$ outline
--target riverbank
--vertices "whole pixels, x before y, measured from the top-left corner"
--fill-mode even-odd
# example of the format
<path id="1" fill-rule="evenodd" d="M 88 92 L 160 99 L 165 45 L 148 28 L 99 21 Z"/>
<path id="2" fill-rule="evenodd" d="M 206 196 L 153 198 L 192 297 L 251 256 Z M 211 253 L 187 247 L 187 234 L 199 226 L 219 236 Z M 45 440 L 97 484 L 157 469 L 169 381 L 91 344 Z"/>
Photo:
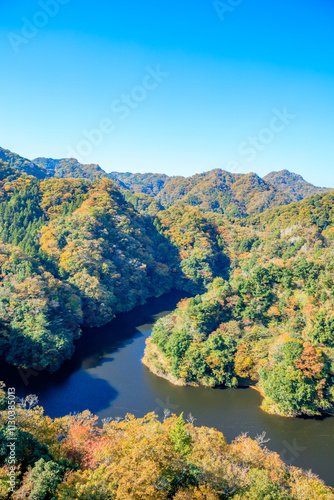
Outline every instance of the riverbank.
<path id="1" fill-rule="evenodd" d="M 72 359 L 68 361 L 54 374 L 25 371 L 21 372 L 14 368 L 4 364 L 0 366 L 0 380 L 5 380 L 7 387 L 15 387 L 17 396 L 21 398 L 29 394 L 38 394 L 39 404 L 45 408 L 45 415 L 55 418 L 78 413 L 88 409 L 99 416 L 99 420 L 122 418 L 129 413 L 139 418 L 153 411 L 163 420 L 165 408 L 178 415 L 183 412 L 185 419 L 190 414 L 194 417 L 196 426 L 205 426 L 224 432 L 227 442 L 231 443 L 236 437 L 247 432 L 252 439 L 264 432 L 270 441 L 267 445 L 268 449 L 277 452 L 287 462 L 306 470 L 310 469 L 328 484 L 334 486 L 333 470 L 334 456 L 334 419 L 283 418 L 260 411 L 261 397 L 259 392 L 245 387 L 229 389 L 183 386 L 178 386 L 150 372 L 141 362 L 144 353 L 145 343 L 158 319 L 169 314 L 181 299 L 181 293 L 173 292 L 157 299 L 148 299 L 147 303 L 130 312 L 121 314 L 109 324 L 101 328 L 87 329 L 76 343 L 76 351 Z M 298 456 L 290 454 L 296 443 Z"/>
<path id="2" fill-rule="evenodd" d="M 188 386 L 198 387 L 203 384 L 192 382 L 188 382 L 183 379 L 174 377 L 170 372 L 171 365 L 165 356 L 161 353 L 157 347 L 151 340 L 149 337 L 146 341 L 146 347 L 144 352 L 144 356 L 141 360 L 142 364 L 147 367 L 150 372 L 157 376 L 166 380 L 174 385 L 183 387 Z"/>
<path id="3" fill-rule="evenodd" d="M 189 382 L 182 378 L 177 378 L 171 374 L 171 363 L 165 355 L 158 349 L 157 345 L 152 342 L 152 338 L 150 336 L 146 341 L 146 346 L 143 357 L 141 360 L 142 364 L 153 374 L 168 381 L 170 383 L 176 386 L 185 387 L 204 387 L 217 388 L 220 386 L 211 386 L 200 381 L 195 381 Z M 268 414 L 286 418 L 307 417 L 318 417 L 322 416 L 326 417 L 333 416 L 333 412 L 319 413 L 315 414 L 307 413 L 301 415 L 296 412 L 281 412 L 275 403 L 267 397 L 266 398 L 262 388 L 257 384 L 249 379 L 247 381 L 243 382 L 238 381 L 237 388 L 250 388 L 256 391 L 261 395 L 262 403 L 260 407 L 262 411 Z"/>
<path id="4" fill-rule="evenodd" d="M 317 476 L 287 463 L 277 454 L 262 446 L 259 438 L 252 439 L 246 433 L 228 443 L 224 434 L 213 428 L 195 424 L 182 416 L 172 415 L 162 421 L 152 412 L 140 418 L 128 415 L 123 419 L 109 419 L 102 428 L 98 424 L 98 416 L 86 411 L 75 415 L 68 415 L 56 421 L 45 415 L 41 406 L 31 407 L 27 418 L 26 408 L 18 404 L 14 413 L 20 432 L 17 437 L 18 450 L 33 440 L 34 455 L 29 463 L 23 453 L 18 456 L 17 465 L 18 472 L 13 477 L 13 489 L 17 490 L 12 498 L 58 498 L 63 500 L 71 498 L 148 498 L 152 500 L 171 498 L 180 499 L 220 499 L 222 490 L 227 498 L 265 498 L 307 500 L 332 500 L 334 491 L 330 486 L 326 486 Z M 6 499 L 10 497 L 5 482 L 9 475 L 9 468 L 4 464 L 0 469 L 0 497 Z M 31 495 L 33 485 L 38 483 L 35 477 L 44 479 L 42 496 Z M 9 419 L 6 411 L 0 413 L 0 426 L 4 427 Z M 0 384 L 0 400 L 6 400 L 10 397 Z"/>

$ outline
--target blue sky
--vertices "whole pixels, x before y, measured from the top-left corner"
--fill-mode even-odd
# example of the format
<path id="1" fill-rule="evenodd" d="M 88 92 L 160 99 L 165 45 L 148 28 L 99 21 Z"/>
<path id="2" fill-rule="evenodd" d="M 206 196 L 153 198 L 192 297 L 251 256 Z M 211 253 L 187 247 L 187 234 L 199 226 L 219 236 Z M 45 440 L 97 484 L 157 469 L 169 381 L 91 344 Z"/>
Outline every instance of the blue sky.
<path id="1" fill-rule="evenodd" d="M 272 2 L 264 0 L 222 0 L 214 3 L 210 0 L 161 1 L 63 0 L 1 0 L 0 49 L 2 68 L 0 83 L 0 145 L 31 159 L 37 156 L 59 158 L 73 156 L 86 163 L 98 163 L 107 171 L 162 172 L 172 175 L 190 175 L 216 168 L 239 172 L 255 172 L 262 176 L 273 170 L 287 169 L 301 174 L 316 185 L 334 187 L 333 140 L 334 106 L 334 2 L 330 0 L 283 0 Z"/>

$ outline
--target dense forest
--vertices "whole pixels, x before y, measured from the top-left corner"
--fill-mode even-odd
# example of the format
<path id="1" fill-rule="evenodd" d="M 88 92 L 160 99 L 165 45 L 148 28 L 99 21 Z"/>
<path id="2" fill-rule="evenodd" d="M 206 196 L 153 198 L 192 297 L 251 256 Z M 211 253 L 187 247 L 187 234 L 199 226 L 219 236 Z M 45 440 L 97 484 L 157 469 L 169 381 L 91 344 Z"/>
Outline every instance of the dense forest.
<path id="1" fill-rule="evenodd" d="M 239 218 L 265 211 L 266 209 L 288 204 L 293 201 L 298 201 L 316 194 L 321 194 L 329 190 L 322 188 L 318 188 L 307 182 L 300 176 L 287 171 L 275 172 L 270 173 L 262 179 L 255 174 L 233 174 L 217 169 L 205 173 L 186 178 L 181 176 L 171 177 L 161 174 L 136 174 L 112 172 L 113 177 L 122 182 L 122 187 L 126 187 L 133 192 L 142 195 L 146 195 L 155 198 L 163 208 L 167 208 L 177 203 L 186 204 L 197 207 L 205 211 L 211 211 L 223 214 L 227 217 Z"/>
<path id="2" fill-rule="evenodd" d="M 144 361 L 154 372 L 178 384 L 206 385 L 213 387 L 223 385 L 233 387 L 253 381 L 264 396 L 263 407 L 267 411 L 289 416 L 302 414 L 315 415 L 333 410 L 334 351 L 334 295 L 333 291 L 334 233 L 334 194 L 328 193 L 251 217 L 238 226 L 225 220 L 215 220 L 225 242 L 225 251 L 231 262 L 229 279 L 216 278 L 209 286 L 205 294 L 181 301 L 176 311 L 156 324 L 146 349 Z"/>
<path id="3" fill-rule="evenodd" d="M 0 161 L 4 162 L 14 169 L 23 173 L 35 176 L 36 178 L 41 179 L 47 177 L 47 172 L 44 168 L 37 165 L 31 161 L 27 159 L 22 157 L 17 154 L 5 149 L 0 147 Z"/>
<path id="4" fill-rule="evenodd" d="M 235 387 L 250 384 L 257 387 L 264 397 L 263 410 L 288 416 L 315 415 L 333 411 L 334 347 L 334 322 L 333 307 L 334 195 L 329 190 L 308 198 L 311 186 L 298 176 L 284 172 L 270 177 L 271 181 L 284 178 L 290 188 L 285 192 L 267 183 L 254 174 L 231 174 L 218 170 L 187 178 L 153 174 L 106 174 L 96 165 L 82 165 L 75 160 L 36 159 L 37 165 L 3 149 L 9 162 L 0 162 L 0 262 L 1 272 L 0 295 L 0 356 L 15 366 L 55 371 L 73 354 L 75 341 L 80 335 L 82 326 L 102 326 L 115 316 L 175 288 L 191 294 L 192 298 L 183 300 L 172 314 L 158 322 L 148 343 L 143 361 L 153 372 L 177 384 Z M 33 175 L 35 167 L 50 172 L 39 178 Z M 290 203 L 299 186 L 301 201 Z"/>
<path id="5" fill-rule="evenodd" d="M 2 163 L 0 167 L 0 192 L 1 284 L 0 289 L 1 355 L 8 362 L 22 367 L 55 370 L 73 353 L 73 341 L 80 333 L 80 325 L 100 326 L 110 321 L 117 313 L 130 310 L 137 305 L 143 304 L 148 297 L 159 296 L 175 287 L 193 293 L 203 292 L 210 280 L 224 273 L 229 263 L 224 253 L 215 223 L 190 207 L 181 215 L 178 210 L 169 214 L 171 221 L 167 229 L 160 220 L 139 214 L 131 204 L 127 202 L 117 186 L 108 177 L 93 182 L 83 179 L 49 179 L 39 180 L 26 174 L 21 174 Z M 182 220 L 182 233 L 178 234 Z"/>
<path id="6" fill-rule="evenodd" d="M 308 197 L 318 194 L 322 194 L 330 190 L 329 189 L 316 187 L 303 179 L 302 176 L 292 173 L 287 170 L 283 170 L 279 172 L 272 172 L 265 176 L 263 180 L 276 187 L 276 188 L 289 194 L 291 198 L 295 201 L 300 201 Z"/>
<path id="7" fill-rule="evenodd" d="M 177 203 L 187 204 L 191 206 L 195 206 L 205 211 L 212 211 L 235 217 L 243 217 L 249 214 L 258 213 L 266 209 L 288 203 L 292 201 L 289 195 L 278 190 L 273 186 L 267 183 L 255 174 L 233 174 L 218 169 L 202 174 L 198 174 L 188 178 L 182 177 L 169 177 L 158 174 L 134 174 L 130 175 L 113 172 L 114 176 L 120 180 L 133 191 L 155 197 L 164 208 L 168 208 Z"/>
<path id="8" fill-rule="evenodd" d="M 46 500 L 54 498 L 61 500 L 123 500 L 127 499 L 150 500 L 186 500 L 190 499 L 205 500 L 265 500 L 333 500 L 334 490 L 326 486 L 313 474 L 285 464 L 276 453 L 270 452 L 265 446 L 264 436 L 258 436 L 255 441 L 243 434 L 238 437 L 228 445 L 223 434 L 211 428 L 193 426 L 192 416 L 186 417 L 166 414 L 163 422 L 159 422 L 154 412 L 138 419 L 129 414 L 124 420 L 104 420 L 102 429 L 98 424 L 98 418 L 88 411 L 55 419 L 46 416 L 36 397 L 29 396 L 20 402 L 16 409 L 16 427 L 11 429 L 7 423 L 7 398 L 6 389 L 1 383 L 0 393 L 0 499 L 19 500 L 25 498 L 32 500 Z M 17 463 L 11 476 L 11 459 L 8 450 L 14 437 Z"/>
<path id="9" fill-rule="evenodd" d="M 104 326 L 117 315 L 176 288 L 189 297 L 180 301 L 175 311 L 157 322 L 147 343 L 143 363 L 153 372 L 175 384 L 214 387 L 253 386 L 263 394 L 262 410 L 285 416 L 317 416 L 334 411 L 334 192 L 318 189 L 288 171 L 267 176 L 267 182 L 254 174 L 236 175 L 217 170 L 187 178 L 153 174 L 105 174 L 98 165 L 83 165 L 75 160 L 37 159 L 32 162 L 1 148 L 0 175 L 0 359 L 18 367 L 55 371 L 72 355 L 82 327 Z M 90 411 L 51 420 L 32 396 L 17 404 L 15 436 L 18 463 L 13 494 L 9 489 L 8 445 L 12 436 L 7 423 L 7 397 L 4 384 L 0 389 L 0 498 L 43 500 L 56 499 L 176 499 L 293 500 L 334 499 L 334 492 L 312 474 L 284 464 L 277 454 L 268 451 L 261 436 L 255 441 L 243 434 L 229 445 L 217 430 L 193 426 L 193 419 L 167 414 L 161 423 L 153 413 L 139 420 L 128 414 L 125 420 L 105 421 L 102 428 Z"/>

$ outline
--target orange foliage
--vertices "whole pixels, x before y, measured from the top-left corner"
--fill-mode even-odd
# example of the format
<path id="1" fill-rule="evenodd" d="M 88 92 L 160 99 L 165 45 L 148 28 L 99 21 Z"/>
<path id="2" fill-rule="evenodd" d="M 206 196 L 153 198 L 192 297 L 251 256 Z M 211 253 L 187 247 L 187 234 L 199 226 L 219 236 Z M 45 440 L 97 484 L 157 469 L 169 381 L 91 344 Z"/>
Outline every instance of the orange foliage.
<path id="1" fill-rule="evenodd" d="M 302 370 L 305 377 L 310 378 L 320 378 L 322 371 L 324 367 L 324 363 L 321 354 L 319 350 L 313 347 L 313 345 L 309 342 L 304 342 L 304 350 L 301 356 L 301 359 L 294 362 L 297 368 Z"/>

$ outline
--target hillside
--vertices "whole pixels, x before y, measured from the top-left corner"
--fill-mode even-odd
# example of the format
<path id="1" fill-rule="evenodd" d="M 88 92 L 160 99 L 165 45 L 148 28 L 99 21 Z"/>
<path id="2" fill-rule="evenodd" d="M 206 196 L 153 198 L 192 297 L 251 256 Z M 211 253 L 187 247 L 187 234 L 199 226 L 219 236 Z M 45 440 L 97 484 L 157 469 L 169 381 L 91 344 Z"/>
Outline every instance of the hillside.
<path id="1" fill-rule="evenodd" d="M 273 185 L 278 189 L 286 193 L 295 201 L 299 201 L 309 197 L 317 194 L 321 194 L 329 191 L 329 189 L 317 187 L 311 184 L 304 180 L 302 176 L 291 172 L 287 170 L 283 170 L 278 172 L 272 172 L 266 175 L 263 179 L 269 184 Z"/>
<path id="2" fill-rule="evenodd" d="M 177 229 L 178 219 L 167 228 L 159 225 L 159 220 L 139 214 L 125 199 L 118 187 L 108 177 L 100 180 L 50 178 L 41 181 L 31 176 L 17 172 L 0 162 L 0 237 L 2 241 L 0 265 L 0 356 L 11 364 L 26 367 L 55 370 L 73 353 L 73 340 L 79 335 L 80 325 L 99 326 L 107 323 L 118 313 L 144 303 L 147 298 L 160 295 L 174 288 L 195 292 L 204 291 L 207 283 L 224 272 L 229 260 L 224 258 L 215 223 L 206 219 L 205 215 L 189 207 L 183 213 L 182 239 L 172 238 Z"/>
<path id="3" fill-rule="evenodd" d="M 217 169 L 201 174 L 197 174 L 187 178 L 181 176 L 171 177 L 159 174 L 120 174 L 113 171 L 113 175 L 119 179 L 131 190 L 138 193 L 143 193 L 155 198 L 165 209 L 176 203 L 181 203 L 196 206 L 202 210 L 215 212 L 234 217 L 244 217 L 248 215 L 261 212 L 268 208 L 287 204 L 293 200 L 289 196 L 267 183 L 255 174 L 233 174 Z"/>
<path id="4" fill-rule="evenodd" d="M 129 414 L 124 420 L 106 421 L 101 429 L 98 425 L 98 417 L 87 411 L 53 420 L 43 414 L 43 408 L 36 405 L 36 398 L 28 397 L 16 406 L 16 425 L 15 429 L 16 459 L 19 465 L 12 491 L 16 490 L 10 498 L 50 499 L 115 500 L 135 499 L 156 500 L 228 500 L 333 500 L 333 489 L 324 485 L 315 475 L 284 463 L 277 453 L 270 452 L 264 445 L 259 436 L 255 441 L 244 434 L 228 444 L 223 434 L 214 429 L 196 426 L 190 423 L 191 417 L 186 421 L 180 416 L 167 416 L 161 424 L 153 412 L 140 419 Z M 9 498 L 8 485 L 9 465 L 5 463 L 3 451 L 0 456 L 0 496 L 4 499 Z M 12 434 L 6 429 L 7 419 L 5 411 L 0 412 L 0 443 L 5 451 L 12 443 Z M 2 411 L 7 405 L 7 395 L 1 382 L 0 387 L 0 407 Z"/>
<path id="5" fill-rule="evenodd" d="M 137 174 L 112 172 L 113 176 L 124 183 L 124 187 L 133 192 L 155 198 L 162 207 L 167 208 L 179 202 L 198 207 L 206 211 L 211 211 L 233 217 L 242 217 L 262 212 L 270 208 L 286 205 L 294 201 L 299 201 L 314 195 L 324 193 L 331 190 L 326 188 L 319 188 L 305 181 L 301 176 L 285 170 L 278 172 L 272 172 L 262 179 L 255 174 L 234 174 L 218 169 L 188 177 L 177 176 L 171 177 L 162 174 Z"/>
<path id="6" fill-rule="evenodd" d="M 237 217 L 244 216 L 255 213 L 259 213 L 268 208 L 286 204 L 291 201 L 289 197 L 272 186 L 268 184 L 255 174 L 233 174 L 218 169 L 201 174 L 197 174 L 180 182 L 175 178 L 165 185 L 164 189 L 159 193 L 157 197 L 161 204 L 165 206 L 169 206 L 178 201 L 197 206 L 202 209 Z"/>
<path id="7" fill-rule="evenodd" d="M 120 172 L 111 172 L 111 175 L 116 178 L 124 184 L 127 188 L 136 193 L 145 194 L 151 197 L 157 196 L 162 189 L 168 181 L 172 178 L 164 174 L 144 173 L 146 174 L 135 173 L 135 174 L 127 172 L 124 173 Z"/>
<path id="8" fill-rule="evenodd" d="M 108 178 L 112 180 L 121 188 L 124 195 L 140 212 L 155 215 L 161 210 L 179 203 L 196 206 L 202 210 L 223 214 L 228 217 L 237 218 L 259 213 L 271 208 L 286 205 L 293 201 L 298 201 L 310 196 L 329 191 L 324 188 L 318 188 L 308 183 L 300 176 L 286 170 L 270 173 L 262 179 L 254 173 L 246 174 L 234 174 L 218 169 L 188 177 L 177 176 L 171 177 L 164 174 L 156 174 L 150 173 L 138 174 L 115 172 L 107 173 L 98 164 L 82 164 L 73 158 L 57 159 L 40 157 L 31 161 L 7 150 L 0 148 L 0 158 L 15 169 L 41 179 L 48 177 L 67 178 L 83 178 L 93 181 L 97 179 Z"/>
<path id="9" fill-rule="evenodd" d="M 73 158 L 60 159 L 56 159 L 39 157 L 33 160 L 34 163 L 47 170 L 49 176 L 60 178 L 85 178 L 91 181 L 104 178 L 105 177 L 109 178 L 115 181 L 115 178 L 111 174 L 107 173 L 97 164 L 82 164 Z"/>
<path id="10" fill-rule="evenodd" d="M 231 263 L 229 280 L 218 278 L 209 285 L 206 293 L 181 302 L 175 312 L 157 323 L 148 342 L 143 362 L 155 373 L 178 385 L 233 386 L 255 383 L 264 397 L 263 410 L 285 416 L 318 415 L 334 410 L 333 386 L 334 380 L 334 301 L 333 297 L 334 227 L 334 193 L 328 193 L 321 196 L 317 195 L 300 202 L 270 210 L 233 224 L 216 216 L 215 220 L 225 244 L 225 251 Z"/>
<path id="11" fill-rule="evenodd" d="M 14 169 L 27 174 L 35 176 L 38 179 L 43 179 L 47 177 L 47 171 L 42 167 L 27 159 L 22 157 L 17 154 L 5 149 L 0 147 L 0 159 Z"/>

